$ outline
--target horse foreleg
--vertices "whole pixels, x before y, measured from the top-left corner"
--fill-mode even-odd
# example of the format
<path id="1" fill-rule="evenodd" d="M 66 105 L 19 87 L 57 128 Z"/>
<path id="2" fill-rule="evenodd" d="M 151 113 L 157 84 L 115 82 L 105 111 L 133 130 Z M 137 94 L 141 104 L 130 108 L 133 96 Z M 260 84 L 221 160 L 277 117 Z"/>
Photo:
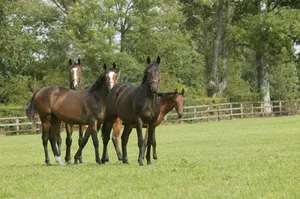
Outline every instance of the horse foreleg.
<path id="1" fill-rule="evenodd" d="M 72 138 L 73 129 L 73 125 L 70 124 L 66 124 L 66 153 L 65 160 L 67 164 L 70 164 L 71 162 L 71 155 L 70 157 L 71 152 Z"/>
<path id="2" fill-rule="evenodd" d="M 110 138 L 110 134 L 113 124 L 114 123 L 110 122 L 104 121 L 101 131 L 102 131 L 103 150 L 101 161 L 103 164 L 107 161 L 108 157 L 107 146 Z"/>
<path id="3" fill-rule="evenodd" d="M 138 158 L 138 162 L 140 166 L 143 166 L 143 145 L 144 141 L 142 131 L 142 122 L 137 122 L 136 127 L 138 140 L 139 154 Z"/>
<path id="4" fill-rule="evenodd" d="M 153 155 L 153 159 L 157 160 L 156 145 L 156 135 L 155 137 L 156 134 L 155 129 L 154 129 L 152 137 L 152 143 Z"/>
<path id="5" fill-rule="evenodd" d="M 84 131 L 85 127 L 85 125 L 79 125 L 79 133 L 78 146 L 80 146 L 81 141 L 82 143 Z M 82 153 L 81 155 L 80 153 L 79 162 L 82 163 L 83 163 Z"/>
<path id="6" fill-rule="evenodd" d="M 146 158 L 147 160 L 147 164 L 149 165 L 153 164 L 151 162 L 150 156 L 151 152 L 151 148 L 152 140 L 155 129 L 155 127 L 151 125 L 149 125 L 148 128 L 148 133 L 147 148 Z"/>
<path id="7" fill-rule="evenodd" d="M 147 124 L 146 131 L 143 145 L 143 158 L 144 160 L 147 145 L 148 137 L 148 131 L 149 127 Z"/>
<path id="8" fill-rule="evenodd" d="M 60 133 L 58 133 L 57 136 L 57 141 L 58 151 L 58 155 L 61 156 L 61 151 L 62 139 Z"/>
<path id="9" fill-rule="evenodd" d="M 129 162 L 128 163 L 127 150 L 127 145 L 130 133 L 131 133 L 132 129 L 131 127 L 125 126 L 121 137 L 122 141 L 122 149 L 123 159 L 123 163 L 128 164 Z"/>
<path id="10" fill-rule="evenodd" d="M 81 142 L 80 143 L 79 148 L 76 153 L 74 157 L 74 164 L 78 164 L 78 161 L 79 159 L 82 155 L 82 151 L 85 146 L 87 143 L 89 138 L 93 131 L 94 124 L 89 124 L 88 128 L 86 130 L 83 138 Z"/>

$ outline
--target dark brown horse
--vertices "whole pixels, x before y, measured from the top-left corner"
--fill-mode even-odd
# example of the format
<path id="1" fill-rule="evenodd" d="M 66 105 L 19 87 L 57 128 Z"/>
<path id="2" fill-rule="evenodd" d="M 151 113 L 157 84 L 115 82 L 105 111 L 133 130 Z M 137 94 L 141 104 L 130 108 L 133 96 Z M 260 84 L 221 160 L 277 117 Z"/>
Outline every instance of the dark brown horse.
<path id="1" fill-rule="evenodd" d="M 119 118 L 123 121 L 124 129 L 122 136 L 122 145 L 123 163 L 128 163 L 127 150 L 127 145 L 129 136 L 133 127 L 136 127 L 138 138 L 138 142 L 139 152 L 138 161 L 140 165 L 143 165 L 143 141 L 142 128 L 145 124 L 149 125 L 149 135 L 151 138 L 160 110 L 160 102 L 157 94 L 160 81 L 160 72 L 159 67 L 160 61 L 160 57 L 157 57 L 157 60 L 151 62 L 148 56 L 147 61 L 148 64 L 144 72 L 143 80 L 141 85 L 137 86 L 127 83 L 121 83 L 116 85 L 109 93 L 106 100 L 105 120 L 103 124 L 102 131 L 103 147 L 102 162 L 106 162 L 107 146 L 111 130 L 116 119 Z"/>
<path id="2" fill-rule="evenodd" d="M 85 135 L 80 145 L 81 151 L 77 152 L 75 156 L 75 162 L 77 164 L 83 148 L 88 140 L 89 136 L 92 135 L 95 152 L 96 162 L 101 163 L 99 156 L 99 144 L 97 134 L 97 120 L 103 119 L 105 106 L 104 102 L 113 81 L 116 75 L 115 70 L 115 66 L 109 69 L 104 65 L 104 71 L 92 85 L 86 89 L 74 90 L 65 87 L 55 86 L 46 87 L 36 92 L 28 103 L 26 110 L 27 117 L 31 120 L 34 118 L 35 113 L 38 113 L 42 124 L 42 138 L 45 155 L 45 161 L 47 165 L 50 165 L 50 161 L 47 148 L 48 140 L 50 139 L 51 146 L 56 160 L 60 165 L 64 164 L 61 159 L 59 150 L 57 150 L 56 143 L 57 138 L 60 136 L 60 129 L 61 121 L 70 124 L 75 124 L 88 125 Z"/>
<path id="3" fill-rule="evenodd" d="M 70 58 L 69 61 L 69 73 L 70 89 L 77 90 L 82 89 L 82 79 L 81 62 L 79 58 L 77 62 L 77 63 L 72 64 L 72 60 Z M 71 124 L 66 124 L 68 123 L 65 124 L 66 128 L 66 154 L 65 159 L 66 163 L 70 164 L 71 162 L 71 155 L 70 157 L 71 151 L 72 139 L 73 129 L 73 125 Z M 85 125 L 79 125 L 79 135 L 78 144 L 80 147 L 80 143 L 83 138 L 84 128 L 85 130 Z M 81 155 L 79 158 L 79 162 L 81 163 L 83 162 L 82 157 Z M 62 142 L 58 143 L 60 150 L 60 145 L 61 143 Z M 59 135 L 58 140 L 61 139 Z"/>
<path id="4" fill-rule="evenodd" d="M 170 112 L 174 107 L 178 115 L 178 118 L 181 118 L 183 114 L 184 100 L 184 89 L 182 89 L 181 93 L 178 93 L 177 89 L 176 88 L 175 92 L 162 93 L 158 93 L 158 94 L 160 101 L 160 112 L 156 122 L 155 123 L 155 127 L 156 127 L 161 124 L 165 115 Z M 117 119 L 113 126 L 113 131 L 112 140 L 119 160 L 122 160 L 122 155 L 119 148 L 118 139 L 119 138 L 122 124 L 122 120 L 118 118 Z M 152 143 L 153 153 L 153 159 L 157 159 L 156 149 L 156 145 L 155 130 L 153 133 L 152 140 L 151 145 Z M 144 142 L 144 147 L 148 146 L 147 145 L 148 139 L 148 125 L 144 125 L 146 126 L 142 126 L 147 129 L 146 130 Z M 107 154 L 106 159 L 108 162 L 108 156 Z"/>

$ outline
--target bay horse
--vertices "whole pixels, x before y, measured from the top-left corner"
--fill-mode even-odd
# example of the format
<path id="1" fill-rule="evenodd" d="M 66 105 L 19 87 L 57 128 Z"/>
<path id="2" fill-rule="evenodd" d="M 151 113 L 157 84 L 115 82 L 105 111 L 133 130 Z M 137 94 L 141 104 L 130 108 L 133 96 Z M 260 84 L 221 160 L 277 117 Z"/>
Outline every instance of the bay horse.
<path id="1" fill-rule="evenodd" d="M 82 77 L 81 62 L 79 58 L 76 64 L 76 62 L 75 61 L 73 65 L 71 59 L 69 59 L 69 80 L 70 84 L 69 88 L 75 90 L 83 89 L 82 88 Z M 70 157 L 71 151 L 72 140 L 73 128 L 73 124 L 66 124 L 68 123 L 65 124 L 66 130 L 66 153 L 65 160 L 67 164 L 70 164 L 71 162 L 71 155 Z M 78 131 L 79 131 L 78 145 L 80 146 L 80 143 L 83 139 L 83 135 L 85 127 L 85 125 L 79 125 Z M 79 162 L 81 163 L 83 162 L 82 157 L 81 155 L 79 158 Z M 60 135 L 58 139 L 62 139 L 60 137 Z M 57 144 L 61 144 L 61 142 Z"/>
<path id="2" fill-rule="evenodd" d="M 174 107 L 177 113 L 179 119 L 180 118 L 181 118 L 183 114 L 184 100 L 184 89 L 182 89 L 181 93 L 178 93 L 178 91 L 176 88 L 175 92 L 159 93 L 158 94 L 160 101 L 160 110 L 159 115 L 155 123 L 155 127 L 156 127 L 161 124 L 165 115 L 170 112 Z M 117 156 L 119 160 L 122 160 L 122 155 L 120 151 L 119 144 L 118 145 L 119 140 L 122 123 L 122 120 L 119 118 L 117 118 L 113 126 L 113 132 L 112 139 Z M 153 159 L 157 159 L 156 148 L 156 143 L 155 132 L 154 130 L 152 137 L 152 141 L 151 143 L 153 151 Z M 144 125 L 143 128 L 146 128 L 145 138 L 144 139 L 144 149 L 147 145 L 148 139 L 148 125 Z M 106 161 L 110 160 L 109 159 L 107 153 L 106 155 Z"/>
<path id="3" fill-rule="evenodd" d="M 35 113 L 38 113 L 42 124 L 42 139 L 45 155 L 45 163 L 50 166 L 50 162 L 47 145 L 49 139 L 55 159 L 60 165 L 64 165 L 61 159 L 59 150 L 57 150 L 56 144 L 56 140 L 60 135 L 60 129 L 61 121 L 70 124 L 75 124 L 88 125 L 87 129 L 79 149 L 84 147 L 90 135 L 92 136 L 95 152 L 96 162 L 101 163 L 99 155 L 99 144 L 97 134 L 97 127 L 99 119 L 103 119 L 105 106 L 104 101 L 116 78 L 116 73 L 115 71 L 116 67 L 114 63 L 113 68 L 108 68 L 104 63 L 104 71 L 91 86 L 85 89 L 74 90 L 59 86 L 52 86 L 43 88 L 34 94 L 27 104 L 26 113 L 27 117 L 33 121 Z M 75 154 L 75 163 L 78 163 L 81 152 Z"/>
<path id="4" fill-rule="evenodd" d="M 159 67 L 160 61 L 159 55 L 155 61 L 151 61 L 149 57 L 147 59 L 147 65 L 145 69 L 142 83 L 138 86 L 128 83 L 121 83 L 114 86 L 107 96 L 106 101 L 105 117 L 102 128 L 103 152 L 101 160 L 105 164 L 107 151 L 107 145 L 109 140 L 112 127 L 117 118 L 119 118 L 123 121 L 124 129 L 122 135 L 122 145 L 123 163 L 128 163 L 127 148 L 128 139 L 133 127 L 136 127 L 139 151 L 138 161 L 139 165 L 143 166 L 143 139 L 142 128 L 146 123 L 149 127 L 149 135 L 152 136 L 159 113 L 160 109 L 160 103 L 158 95 L 157 96 L 160 80 L 160 71 Z"/>

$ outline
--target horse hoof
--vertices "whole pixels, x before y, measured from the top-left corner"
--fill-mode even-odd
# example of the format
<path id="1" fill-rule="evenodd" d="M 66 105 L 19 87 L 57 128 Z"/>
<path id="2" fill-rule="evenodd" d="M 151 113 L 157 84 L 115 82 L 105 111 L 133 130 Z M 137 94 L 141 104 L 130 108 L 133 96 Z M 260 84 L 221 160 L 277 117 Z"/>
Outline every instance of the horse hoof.
<path id="1" fill-rule="evenodd" d="M 64 164 L 60 156 L 55 156 L 55 160 L 59 165 L 64 166 Z"/>
<path id="2" fill-rule="evenodd" d="M 129 159 L 125 158 L 122 160 L 124 164 L 129 164 L 128 160 Z"/>
<path id="3" fill-rule="evenodd" d="M 139 165 L 142 166 L 143 166 L 143 161 L 142 160 L 138 160 Z"/>
<path id="4" fill-rule="evenodd" d="M 98 161 L 96 158 L 96 163 L 98 164 L 102 164 L 102 162 L 99 158 Z"/>
<path id="5" fill-rule="evenodd" d="M 157 160 L 157 156 L 153 156 L 153 159 Z"/>
<path id="6" fill-rule="evenodd" d="M 104 158 L 102 158 L 101 161 L 102 164 L 105 164 L 106 163 L 106 159 Z"/>
<path id="7" fill-rule="evenodd" d="M 150 165 L 148 166 L 152 165 L 152 162 L 151 161 L 147 161 L 147 165 Z"/>
<path id="8" fill-rule="evenodd" d="M 71 164 L 71 162 L 69 159 L 67 162 L 66 160 L 66 164 L 69 164 L 67 165 Z"/>
<path id="9" fill-rule="evenodd" d="M 83 163 L 83 160 L 81 156 L 79 159 L 79 163 Z"/>

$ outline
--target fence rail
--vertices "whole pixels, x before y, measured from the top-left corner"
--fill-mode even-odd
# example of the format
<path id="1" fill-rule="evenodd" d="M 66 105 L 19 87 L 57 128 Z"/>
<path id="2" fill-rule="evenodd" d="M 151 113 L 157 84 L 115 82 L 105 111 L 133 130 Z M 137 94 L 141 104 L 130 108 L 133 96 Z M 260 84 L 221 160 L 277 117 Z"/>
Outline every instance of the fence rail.
<path id="1" fill-rule="evenodd" d="M 250 118 L 261 117 L 268 117 L 290 115 L 297 115 L 300 110 L 300 105 L 299 100 L 287 100 L 283 101 L 272 101 L 266 105 L 264 102 L 254 102 L 232 103 L 213 104 L 209 105 L 189 106 L 184 107 L 184 114 L 182 119 L 178 119 L 177 114 L 174 110 L 165 116 L 163 123 L 187 123 L 205 121 L 216 121 L 236 119 Z M 32 123 L 24 116 L 20 117 L 12 117 L 0 118 L 0 134 L 15 134 L 19 135 L 20 133 L 29 132 L 34 132 L 38 133 L 41 129 L 41 123 L 37 116 L 35 119 L 33 123 Z M 266 108 L 270 110 L 269 112 L 266 112 Z M 63 123 L 61 127 L 64 127 Z"/>

